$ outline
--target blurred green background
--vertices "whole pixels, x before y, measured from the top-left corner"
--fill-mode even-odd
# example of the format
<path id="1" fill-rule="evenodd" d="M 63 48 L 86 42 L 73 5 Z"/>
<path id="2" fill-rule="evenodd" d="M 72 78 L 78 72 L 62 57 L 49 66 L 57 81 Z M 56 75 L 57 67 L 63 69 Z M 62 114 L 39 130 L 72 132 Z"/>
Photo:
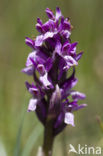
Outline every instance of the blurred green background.
<path id="1" fill-rule="evenodd" d="M 62 133 L 56 138 L 53 156 L 68 156 L 69 144 L 73 144 L 75 148 L 79 144 L 83 145 L 87 144 L 89 146 L 99 146 L 103 147 L 103 134 L 96 119 L 97 114 L 103 121 L 103 1 L 101 0 L 35 0 L 2 0 L 0 4 L 0 156 L 36 156 L 37 148 L 42 145 L 43 133 L 43 127 L 38 121 L 35 114 L 26 112 L 28 103 L 30 96 L 25 87 L 24 82 L 25 80 L 32 81 L 32 79 L 19 71 L 24 67 L 27 56 L 31 49 L 25 45 L 24 38 L 25 40 L 25 36 L 31 37 L 37 35 L 37 31 L 35 29 L 36 19 L 38 16 L 43 19 L 43 22 L 45 22 L 47 18 L 44 12 L 47 6 L 48 7 L 55 11 L 56 6 L 60 7 L 65 17 L 70 17 L 72 25 L 74 26 L 71 37 L 72 41 L 78 41 L 78 52 L 83 49 L 84 54 L 81 60 L 80 60 L 76 75 L 79 80 L 76 89 L 82 92 L 86 93 L 87 97 L 84 102 L 88 104 L 88 107 L 82 110 L 75 113 L 75 123 L 76 127 L 67 126 L 64 132 Z M 72 156 L 74 154 L 69 154 Z M 18 152 L 20 148 L 20 152 Z"/>

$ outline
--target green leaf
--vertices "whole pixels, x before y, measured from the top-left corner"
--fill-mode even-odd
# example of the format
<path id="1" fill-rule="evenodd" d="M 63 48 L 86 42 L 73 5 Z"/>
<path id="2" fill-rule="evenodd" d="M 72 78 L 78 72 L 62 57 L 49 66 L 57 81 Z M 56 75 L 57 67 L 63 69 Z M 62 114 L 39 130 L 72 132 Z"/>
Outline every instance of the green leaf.
<path id="1" fill-rule="evenodd" d="M 21 139 L 22 131 L 24 120 L 25 113 L 24 115 L 19 128 L 16 142 L 14 153 L 14 156 L 19 156 L 20 155 L 20 151 Z"/>
<path id="2" fill-rule="evenodd" d="M 39 123 L 34 129 L 30 136 L 29 137 L 26 144 L 25 145 L 24 149 L 21 155 L 22 156 L 30 156 L 30 154 L 39 137 L 43 130 L 43 129 Z"/>
<path id="3" fill-rule="evenodd" d="M 14 151 L 14 156 L 20 156 L 20 152 L 21 140 L 22 133 L 23 125 L 26 113 L 26 109 L 27 109 L 25 105 L 26 102 L 24 100 L 23 104 L 24 103 L 22 106 L 22 110 L 20 114 L 22 115 L 20 115 L 21 117 L 20 116 L 21 121 L 18 132 L 17 136 L 16 143 Z M 25 94 L 25 96 L 26 96 L 26 95 Z M 24 98 L 25 100 L 25 97 Z"/>

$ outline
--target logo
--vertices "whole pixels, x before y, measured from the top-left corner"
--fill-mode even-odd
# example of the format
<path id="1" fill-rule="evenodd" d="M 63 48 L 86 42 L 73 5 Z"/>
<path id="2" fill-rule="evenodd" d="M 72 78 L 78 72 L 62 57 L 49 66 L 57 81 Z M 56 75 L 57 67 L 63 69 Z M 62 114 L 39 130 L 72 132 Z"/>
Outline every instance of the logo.
<path id="1" fill-rule="evenodd" d="M 90 147 L 86 145 L 82 146 L 81 146 L 79 143 L 77 148 L 76 148 L 71 144 L 69 144 L 69 149 L 68 153 L 74 153 L 82 155 L 82 154 L 86 154 L 91 155 L 91 154 L 100 155 L 102 154 L 102 148 L 100 147 L 94 147 L 92 146 Z"/>

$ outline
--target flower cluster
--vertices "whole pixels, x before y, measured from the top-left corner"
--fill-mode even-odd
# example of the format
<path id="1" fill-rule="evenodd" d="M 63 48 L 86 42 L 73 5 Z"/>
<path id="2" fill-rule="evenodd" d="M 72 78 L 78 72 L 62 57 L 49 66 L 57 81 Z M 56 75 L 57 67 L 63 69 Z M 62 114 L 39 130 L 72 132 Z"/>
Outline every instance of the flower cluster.
<path id="1" fill-rule="evenodd" d="M 82 108 L 86 106 L 86 104 L 83 104 L 79 105 L 77 100 L 81 100 L 85 98 L 85 94 L 72 90 L 72 88 L 76 85 L 77 81 L 77 78 L 75 78 L 75 68 L 78 64 L 78 62 L 81 57 L 83 53 L 84 52 L 81 52 L 77 54 L 76 51 L 77 42 L 71 43 L 71 39 L 70 38 L 72 26 L 68 17 L 65 19 L 61 12 L 60 8 L 56 8 L 56 15 L 54 15 L 52 11 L 48 8 L 47 7 L 46 12 L 46 13 L 49 19 L 46 23 L 43 23 L 40 18 L 37 18 L 36 30 L 37 29 L 39 33 L 39 35 L 34 39 L 26 38 L 25 41 L 28 46 L 32 48 L 32 52 L 29 54 L 26 62 L 26 66 L 22 71 L 27 74 L 33 76 L 34 81 L 35 83 L 30 84 L 26 81 L 26 86 L 28 90 L 32 95 L 32 97 L 29 102 L 28 111 L 28 112 L 33 111 L 35 111 L 39 119 L 44 125 L 45 126 L 47 118 L 48 118 L 53 121 L 53 127 L 54 135 L 55 135 L 62 131 L 64 127 L 68 124 L 70 124 L 74 127 L 74 117 L 73 112 Z M 72 75 L 68 76 L 67 72 L 71 71 L 70 68 L 73 69 Z"/>

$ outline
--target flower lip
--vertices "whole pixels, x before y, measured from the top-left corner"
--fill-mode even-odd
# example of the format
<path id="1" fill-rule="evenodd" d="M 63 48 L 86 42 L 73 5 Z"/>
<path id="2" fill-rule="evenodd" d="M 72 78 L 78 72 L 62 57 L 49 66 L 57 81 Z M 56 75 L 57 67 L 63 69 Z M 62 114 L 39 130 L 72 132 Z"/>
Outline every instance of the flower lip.
<path id="1" fill-rule="evenodd" d="M 74 127 L 75 126 L 74 123 L 74 115 L 72 113 L 68 112 L 66 113 L 65 114 L 64 122 L 67 124 L 69 124 L 73 126 Z"/>
<path id="2" fill-rule="evenodd" d="M 33 111 L 35 111 L 36 110 L 36 106 L 38 101 L 37 99 L 30 99 L 28 108 L 28 112 Z"/>
<path id="3" fill-rule="evenodd" d="M 49 89 L 53 87 L 51 82 L 49 81 L 48 77 L 48 73 L 47 72 L 42 76 L 40 76 L 40 80 L 44 86 L 44 88 Z"/>

